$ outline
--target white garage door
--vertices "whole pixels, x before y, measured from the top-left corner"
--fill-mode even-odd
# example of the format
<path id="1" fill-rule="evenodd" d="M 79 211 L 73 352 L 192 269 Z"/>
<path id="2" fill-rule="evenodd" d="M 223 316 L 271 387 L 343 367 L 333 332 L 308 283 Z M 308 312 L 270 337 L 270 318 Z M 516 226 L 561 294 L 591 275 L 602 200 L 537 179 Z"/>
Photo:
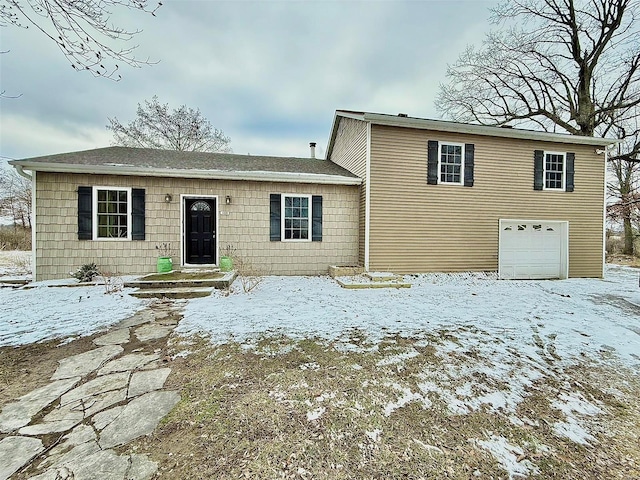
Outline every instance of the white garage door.
<path id="1" fill-rule="evenodd" d="M 568 222 L 535 220 L 500 220 L 499 253 L 499 277 L 503 279 L 541 279 L 568 278 Z"/>

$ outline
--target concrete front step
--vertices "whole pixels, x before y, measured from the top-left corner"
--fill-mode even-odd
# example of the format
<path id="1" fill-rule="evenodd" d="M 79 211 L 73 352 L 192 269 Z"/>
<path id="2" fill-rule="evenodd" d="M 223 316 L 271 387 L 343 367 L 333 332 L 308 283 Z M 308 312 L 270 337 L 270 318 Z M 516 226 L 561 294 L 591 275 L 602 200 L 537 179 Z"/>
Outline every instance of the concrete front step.
<path id="1" fill-rule="evenodd" d="M 337 283 L 342 287 L 346 289 L 361 289 L 384 288 L 411 288 L 412 284 L 398 281 L 388 282 L 379 281 L 361 282 L 352 282 L 344 278 L 336 279 Z"/>
<path id="2" fill-rule="evenodd" d="M 138 298 L 157 298 L 186 299 L 204 297 L 209 296 L 214 289 L 225 289 L 230 287 L 237 275 L 236 271 L 222 273 L 220 272 L 203 272 L 191 271 L 189 272 L 171 272 L 165 275 L 159 275 L 155 274 L 146 276 L 137 280 L 126 282 L 124 286 L 128 287 L 137 288 L 131 295 Z M 167 280 L 162 280 L 163 276 Z"/>
<path id="3" fill-rule="evenodd" d="M 215 272 L 212 274 L 208 272 L 198 275 L 198 272 L 189 272 L 190 278 L 182 279 L 176 279 L 172 277 L 171 273 L 165 275 L 167 279 L 157 278 L 164 276 L 155 274 L 142 277 L 136 280 L 125 282 L 124 287 L 137 288 L 141 290 L 155 290 L 185 288 L 209 288 L 224 289 L 229 287 L 238 275 L 234 270 L 230 272 Z"/>
<path id="4" fill-rule="evenodd" d="M 381 283 L 397 282 L 401 280 L 400 277 L 390 272 L 367 272 L 363 275 L 373 282 L 383 282 Z"/>
<path id="5" fill-rule="evenodd" d="M 141 290 L 147 290 L 173 288 L 190 288 L 188 287 L 197 288 L 225 288 L 229 286 L 229 280 L 211 279 L 205 279 L 201 280 L 185 280 L 163 281 L 151 281 L 137 280 L 126 282 L 125 287 L 137 288 Z"/>
<path id="6" fill-rule="evenodd" d="M 199 298 L 209 296 L 217 288 L 213 287 L 186 287 L 168 288 L 164 287 L 162 288 L 150 288 L 140 289 L 134 292 L 129 294 L 137 298 L 158 298 L 181 299 Z"/>

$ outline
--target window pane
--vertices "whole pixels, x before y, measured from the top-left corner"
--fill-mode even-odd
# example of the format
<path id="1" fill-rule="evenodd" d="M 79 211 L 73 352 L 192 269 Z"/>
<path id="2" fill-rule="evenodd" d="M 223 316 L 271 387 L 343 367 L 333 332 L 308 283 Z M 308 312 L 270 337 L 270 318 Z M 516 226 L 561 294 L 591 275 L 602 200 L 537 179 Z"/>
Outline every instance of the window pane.
<path id="1" fill-rule="evenodd" d="M 96 219 L 98 224 L 97 235 L 100 238 L 126 238 L 128 231 L 128 192 L 125 190 L 97 190 L 97 196 L 98 200 L 97 205 Z"/>

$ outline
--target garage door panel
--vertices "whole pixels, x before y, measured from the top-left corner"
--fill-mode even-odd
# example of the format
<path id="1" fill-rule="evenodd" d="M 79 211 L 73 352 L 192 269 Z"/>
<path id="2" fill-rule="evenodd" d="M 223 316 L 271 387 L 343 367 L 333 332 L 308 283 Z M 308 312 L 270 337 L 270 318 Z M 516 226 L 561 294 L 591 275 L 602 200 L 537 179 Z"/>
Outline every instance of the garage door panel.
<path id="1" fill-rule="evenodd" d="M 562 226 L 567 222 L 531 221 L 502 221 L 500 223 L 499 270 L 500 278 L 509 279 L 537 279 L 564 278 L 566 269 L 566 256 L 568 237 L 568 229 Z"/>

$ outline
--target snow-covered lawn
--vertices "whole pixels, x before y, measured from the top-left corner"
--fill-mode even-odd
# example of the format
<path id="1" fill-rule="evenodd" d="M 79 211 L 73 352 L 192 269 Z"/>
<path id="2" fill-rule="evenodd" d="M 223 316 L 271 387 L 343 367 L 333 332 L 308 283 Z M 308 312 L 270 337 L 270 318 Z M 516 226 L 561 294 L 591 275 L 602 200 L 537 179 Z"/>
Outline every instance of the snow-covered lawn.
<path id="1" fill-rule="evenodd" d="M 284 334 L 296 338 L 315 336 L 329 340 L 342 340 L 345 349 L 354 347 L 349 340 L 355 330 L 363 334 L 372 342 L 395 333 L 417 337 L 445 330 L 461 338 L 449 348 L 478 348 L 485 352 L 501 355 L 514 348 L 523 358 L 544 353 L 555 358 L 568 360 L 586 355 L 596 358 L 610 354 L 631 365 L 640 363 L 640 289 L 638 285 L 640 270 L 622 266 L 608 266 L 605 279 L 572 279 L 560 281 L 497 281 L 493 275 L 484 273 L 432 274 L 404 277 L 414 285 L 409 289 L 378 289 L 346 290 L 327 277 L 268 277 L 252 292 L 245 295 L 237 283 L 229 296 L 219 293 L 189 302 L 178 332 L 210 334 L 213 342 L 232 340 L 246 342 L 268 333 Z"/>
<path id="2" fill-rule="evenodd" d="M 13 278 L 17 277 L 26 278 L 30 277 L 31 271 L 32 254 L 30 251 L 8 250 L 0 250 L 0 276 L 10 276 Z"/>
<path id="3" fill-rule="evenodd" d="M 9 345 L 16 346 L 56 338 L 84 336 L 103 330 L 129 316 L 145 306 L 146 302 L 130 296 L 124 291 L 106 294 L 104 285 L 64 287 L 50 285 L 75 282 L 71 280 L 62 282 L 39 282 L 23 288 L 0 287 L 0 347 Z"/>

